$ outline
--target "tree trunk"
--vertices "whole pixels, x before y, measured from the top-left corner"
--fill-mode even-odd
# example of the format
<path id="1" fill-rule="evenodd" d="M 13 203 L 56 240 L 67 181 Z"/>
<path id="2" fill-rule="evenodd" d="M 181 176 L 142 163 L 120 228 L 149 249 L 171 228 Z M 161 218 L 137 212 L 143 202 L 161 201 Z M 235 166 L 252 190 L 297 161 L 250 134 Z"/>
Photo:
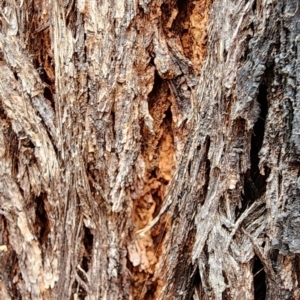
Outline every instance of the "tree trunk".
<path id="1" fill-rule="evenodd" d="M 300 3 L 296 0 L 141 0 L 137 1 L 79 0 L 1 0 L 0 22 L 0 196 L 0 299 L 130 299 L 134 300 L 149 299 L 300 299 L 300 172 Z"/>

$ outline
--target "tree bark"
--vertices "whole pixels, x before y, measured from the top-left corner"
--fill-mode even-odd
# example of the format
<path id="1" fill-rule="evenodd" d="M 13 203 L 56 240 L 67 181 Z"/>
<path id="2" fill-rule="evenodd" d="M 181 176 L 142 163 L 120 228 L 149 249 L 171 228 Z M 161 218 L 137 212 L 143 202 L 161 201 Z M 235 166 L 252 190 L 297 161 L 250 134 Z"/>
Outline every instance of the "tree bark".
<path id="1" fill-rule="evenodd" d="M 0 1 L 0 195 L 0 299 L 130 299 L 134 300 L 149 299 L 300 299 L 300 260 L 300 171 L 300 9 L 298 0 L 143 0 L 135 1 L 57 0 Z"/>

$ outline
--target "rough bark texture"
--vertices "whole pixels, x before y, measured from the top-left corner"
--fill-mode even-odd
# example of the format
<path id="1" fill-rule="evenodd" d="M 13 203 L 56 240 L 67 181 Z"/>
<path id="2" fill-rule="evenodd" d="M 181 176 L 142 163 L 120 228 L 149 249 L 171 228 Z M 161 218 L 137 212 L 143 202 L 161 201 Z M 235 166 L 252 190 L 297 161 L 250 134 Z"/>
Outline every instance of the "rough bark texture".
<path id="1" fill-rule="evenodd" d="M 0 10 L 0 261 L 0 299 L 162 299 L 300 299 L 300 181 L 299 176 L 300 128 L 300 9 L 298 0 L 113 0 L 37 0 L 2 0 Z"/>

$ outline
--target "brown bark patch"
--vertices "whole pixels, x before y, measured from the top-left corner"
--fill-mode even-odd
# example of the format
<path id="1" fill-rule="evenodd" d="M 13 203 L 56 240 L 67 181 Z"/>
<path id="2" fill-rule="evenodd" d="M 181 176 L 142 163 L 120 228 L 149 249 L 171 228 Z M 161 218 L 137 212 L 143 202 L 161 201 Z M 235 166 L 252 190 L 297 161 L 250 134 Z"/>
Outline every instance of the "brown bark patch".
<path id="1" fill-rule="evenodd" d="M 163 10 L 165 17 L 165 28 L 169 31 L 169 36 L 173 35 L 178 38 L 181 44 L 184 55 L 192 62 L 193 68 L 196 73 L 199 73 L 206 54 L 207 33 L 207 29 L 206 27 L 209 20 L 209 12 L 212 2 L 212 0 L 189 1 L 177 0 L 175 6 L 172 0 L 170 3 L 163 6 Z"/>
<path id="2" fill-rule="evenodd" d="M 168 99 L 171 97 L 168 85 L 157 76 L 154 85 L 153 90 L 149 96 L 149 112 L 153 119 L 153 132 L 144 124 L 142 131 L 143 142 L 141 159 L 144 163 L 144 173 L 143 180 L 138 183 L 140 189 L 133 204 L 133 219 L 136 232 L 149 224 L 158 213 L 163 203 L 168 185 L 173 175 L 175 166 L 174 131 L 172 122 L 171 103 Z M 130 244 L 128 249 L 129 253 L 129 259 L 132 264 L 131 268 L 133 283 L 133 293 L 134 299 L 151 299 L 157 290 L 158 282 L 155 273 L 156 267 L 162 254 L 162 246 L 167 230 L 166 220 L 162 222 Z"/>

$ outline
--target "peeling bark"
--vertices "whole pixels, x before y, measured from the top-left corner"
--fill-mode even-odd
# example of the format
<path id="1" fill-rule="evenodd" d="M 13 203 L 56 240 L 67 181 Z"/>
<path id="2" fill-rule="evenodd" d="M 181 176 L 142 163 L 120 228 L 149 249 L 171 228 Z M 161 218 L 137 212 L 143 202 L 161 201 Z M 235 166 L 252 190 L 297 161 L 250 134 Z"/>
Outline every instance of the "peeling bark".
<path id="1" fill-rule="evenodd" d="M 195 299 L 300 299 L 300 293 L 300 215 L 299 203 L 300 105 L 300 60 L 299 56 L 300 8 L 297 0 L 239 0 L 214 0 L 66 1 L 26 0 L 18 2 L 0 1 L 0 263 L 0 299 Z"/>

